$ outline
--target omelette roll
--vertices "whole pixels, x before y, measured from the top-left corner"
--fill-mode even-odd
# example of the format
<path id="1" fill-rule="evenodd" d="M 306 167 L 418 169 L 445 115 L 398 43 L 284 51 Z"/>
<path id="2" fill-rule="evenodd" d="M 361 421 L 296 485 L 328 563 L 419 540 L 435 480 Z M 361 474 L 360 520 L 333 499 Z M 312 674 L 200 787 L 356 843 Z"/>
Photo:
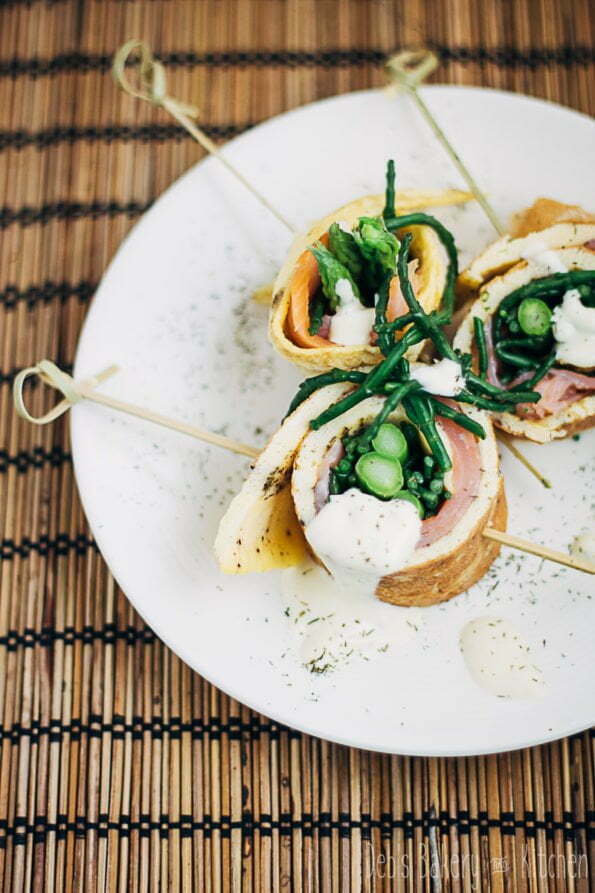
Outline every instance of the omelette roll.
<path id="1" fill-rule="evenodd" d="M 313 431 L 310 421 L 351 391 L 348 384 L 333 384 L 315 392 L 288 416 L 258 459 L 240 492 L 233 500 L 220 524 L 214 550 L 224 573 L 244 573 L 297 564 L 310 554 L 339 581 L 355 582 L 363 590 L 395 605 L 428 606 L 451 598 L 479 581 L 499 552 L 499 546 L 481 535 L 486 526 L 506 528 L 506 505 L 495 439 L 488 417 L 478 409 L 439 398 L 448 409 L 463 413 L 469 425 L 483 427 L 484 439 L 437 412 L 436 424 L 450 459 L 450 469 L 444 473 L 435 464 L 424 436 L 407 418 L 401 405 L 387 416 L 367 447 L 361 447 L 384 404 L 383 397 L 368 397 L 332 421 Z"/>
<path id="2" fill-rule="evenodd" d="M 276 350 L 284 357 L 311 372 L 320 372 L 335 368 L 349 370 L 377 364 L 382 357 L 373 330 L 375 301 L 380 287 L 374 259 L 367 253 L 366 226 L 371 231 L 370 222 L 381 221 L 385 199 L 384 195 L 371 195 L 353 201 L 318 221 L 306 232 L 296 238 L 275 281 L 269 320 L 269 337 Z M 448 264 L 446 253 L 437 233 L 429 225 L 414 225 L 397 231 L 399 239 L 409 231 L 412 235 L 409 271 L 414 290 L 423 309 L 428 312 L 439 308 L 445 286 Z M 403 215 L 425 207 L 461 203 L 469 200 L 469 193 L 451 190 L 446 192 L 426 193 L 407 191 L 396 193 L 397 213 Z M 407 306 L 400 290 L 397 273 L 391 280 L 387 312 L 388 322 L 407 312 Z M 339 287 L 329 290 L 317 249 L 325 254 L 325 258 L 347 264 L 346 278 L 335 277 Z M 416 359 L 424 347 L 422 342 L 410 348 L 408 359 Z"/>
<path id="3" fill-rule="evenodd" d="M 541 395 L 539 401 L 492 414 L 494 423 L 512 435 L 543 443 L 566 437 L 594 425 L 595 418 L 595 219 L 579 208 L 541 199 L 517 218 L 514 238 L 505 235 L 479 256 L 461 276 L 464 288 L 475 289 L 454 340 L 454 347 L 464 353 L 472 353 L 491 384 L 508 389 L 533 389 Z M 543 225 L 543 229 L 528 229 Z"/>

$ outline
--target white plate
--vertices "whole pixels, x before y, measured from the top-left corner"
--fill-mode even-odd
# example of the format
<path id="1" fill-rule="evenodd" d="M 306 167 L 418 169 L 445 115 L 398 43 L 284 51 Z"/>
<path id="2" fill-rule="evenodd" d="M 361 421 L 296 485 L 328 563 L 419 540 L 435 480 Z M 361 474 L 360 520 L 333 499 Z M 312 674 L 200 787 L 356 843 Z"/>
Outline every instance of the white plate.
<path id="1" fill-rule="evenodd" d="M 412 614 L 368 600 L 361 606 L 363 620 L 376 628 L 415 615 L 418 629 L 369 661 L 354 657 L 332 673 L 316 676 L 304 669 L 296 644 L 295 628 L 284 613 L 277 573 L 227 578 L 219 573 L 211 548 L 219 518 L 249 469 L 247 460 L 87 403 L 71 413 L 75 468 L 84 506 L 101 550 L 121 587 L 157 634 L 192 667 L 230 695 L 277 720 L 318 736 L 359 747 L 423 755 L 477 754 L 532 745 L 586 728 L 594 719 L 593 578 L 505 550 L 482 583 L 447 604 Z M 298 382 L 298 372 L 274 354 L 266 339 L 266 312 L 249 301 L 252 289 L 272 278 L 289 244 L 289 234 L 212 158 L 195 166 L 173 185 L 132 231 L 108 269 L 89 312 L 79 346 L 75 374 L 85 377 L 116 361 L 123 369 L 102 390 L 173 416 L 260 444 L 276 427 Z M 319 102 L 274 119 L 229 144 L 224 152 L 299 227 L 358 195 L 382 190 L 386 158 L 395 157 L 401 187 L 441 188 L 461 185 L 448 160 L 406 98 L 369 90 Z M 595 126 L 588 118 L 548 103 L 500 92 L 456 87 L 430 87 L 423 93 L 504 218 L 542 194 L 594 205 Z M 546 492 L 518 463 L 503 457 L 511 510 L 509 530 L 562 549 L 592 518 L 592 481 L 586 463 L 593 453 L 593 432 L 580 440 L 525 450 L 556 484 Z M 532 646 L 531 655 L 548 681 L 545 696 L 532 700 L 502 700 L 484 692 L 469 676 L 457 643 L 464 622 L 487 614 L 511 620 Z M 478 207 L 438 214 L 453 228 L 466 259 L 494 236 Z"/>

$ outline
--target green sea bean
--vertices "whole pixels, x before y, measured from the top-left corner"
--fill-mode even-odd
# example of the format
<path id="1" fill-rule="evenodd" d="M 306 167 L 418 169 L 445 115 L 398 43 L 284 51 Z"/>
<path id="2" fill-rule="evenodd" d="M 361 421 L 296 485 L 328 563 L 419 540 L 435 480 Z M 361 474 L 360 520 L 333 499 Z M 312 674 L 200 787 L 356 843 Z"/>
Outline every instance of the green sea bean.
<path id="1" fill-rule="evenodd" d="M 418 328 L 422 329 L 425 335 L 431 338 L 440 356 L 458 361 L 458 357 L 441 329 L 440 317 L 432 313 L 426 314 L 420 304 L 415 294 L 409 278 L 408 267 L 408 253 L 412 238 L 411 234 L 407 234 L 401 244 L 397 261 L 397 271 L 403 296 L 411 312 L 417 315 L 416 321 Z"/>
<path id="2" fill-rule="evenodd" d="M 480 377 L 486 377 L 488 366 L 488 354 L 485 331 L 484 324 L 480 317 L 475 316 L 473 319 L 474 337 L 478 355 L 478 369 Z"/>
<path id="3" fill-rule="evenodd" d="M 388 304 L 390 292 L 390 287 L 393 276 L 390 272 L 384 279 L 379 290 L 375 310 L 375 320 L 373 328 L 376 332 L 378 337 L 378 347 L 386 357 L 392 348 L 394 340 L 391 334 L 386 331 L 386 312 Z"/>
<path id="4" fill-rule="evenodd" d="M 410 394 L 403 399 L 403 406 L 410 421 L 422 431 L 439 468 L 444 472 L 449 470 L 453 465 L 435 424 L 433 405 L 426 394 L 419 394 Z"/>
<path id="5" fill-rule="evenodd" d="M 456 422 L 456 424 L 472 433 L 480 439 L 485 439 L 486 435 L 484 428 L 477 422 L 461 412 L 454 409 L 449 405 L 444 403 L 431 395 L 430 398 L 435 414 Z"/>
<path id="6" fill-rule="evenodd" d="M 395 346 L 387 358 L 367 374 L 359 389 L 355 390 L 327 409 L 309 424 L 315 430 L 342 414 L 363 400 L 375 394 L 380 390 L 408 349 L 416 343 L 423 339 L 423 334 L 417 331 L 409 330 Z"/>
<path id="7" fill-rule="evenodd" d="M 430 215 L 420 212 L 413 212 L 408 214 L 387 218 L 386 223 L 387 228 L 392 231 L 415 225 L 425 225 L 431 227 L 439 237 L 447 253 L 448 259 L 448 264 L 445 285 L 442 299 L 443 323 L 449 322 L 453 313 L 455 302 L 455 286 L 458 273 L 458 254 L 455 241 L 449 230 L 439 221 Z"/>
<path id="8" fill-rule="evenodd" d="M 412 391 L 419 389 L 419 384 L 414 381 L 408 381 L 401 384 L 391 393 L 386 398 L 382 409 L 375 418 L 368 428 L 365 436 L 366 442 L 370 443 L 376 436 L 382 424 L 385 423 L 390 415 L 402 401 L 405 396 Z"/>
<path id="9" fill-rule="evenodd" d="M 361 384 L 366 378 L 366 373 L 361 372 L 354 370 L 347 370 L 333 369 L 333 370 L 308 378 L 301 382 L 295 396 L 291 402 L 287 411 L 286 416 L 290 414 L 315 391 L 321 388 L 331 384 L 343 382 L 352 382 L 356 384 Z"/>
<path id="10" fill-rule="evenodd" d="M 395 181 L 396 177 L 395 172 L 395 166 L 394 162 L 391 158 L 387 164 L 386 176 L 385 205 L 382 213 L 384 218 L 393 218 L 396 216 L 395 203 Z"/>
<path id="11" fill-rule="evenodd" d="M 497 343 L 495 346 L 495 352 L 499 359 L 518 368 L 533 369 L 539 365 L 539 361 L 535 357 L 531 357 L 520 354 L 512 350 L 502 347 L 501 343 Z"/>
<path id="12" fill-rule="evenodd" d="M 541 381 L 552 367 L 556 361 L 556 349 L 554 348 L 541 364 L 537 368 L 531 378 L 510 389 L 515 392 L 517 388 L 533 389 L 538 382 Z"/>
<path id="13" fill-rule="evenodd" d="M 587 285 L 591 287 L 595 287 L 595 270 L 573 270 L 568 272 L 551 274 L 550 276 L 535 279 L 509 293 L 501 302 L 493 318 L 494 322 L 494 340 L 499 341 L 502 335 L 502 327 L 516 307 L 523 300 L 527 298 L 556 298 L 569 289 Z"/>
<path id="14" fill-rule="evenodd" d="M 516 403 L 529 402 L 537 402 L 541 396 L 538 392 L 532 391 L 518 391 L 509 390 L 504 392 L 511 398 L 501 401 L 484 397 L 464 390 L 457 394 L 457 401 L 474 405 L 478 408 L 496 412 L 513 411 Z"/>

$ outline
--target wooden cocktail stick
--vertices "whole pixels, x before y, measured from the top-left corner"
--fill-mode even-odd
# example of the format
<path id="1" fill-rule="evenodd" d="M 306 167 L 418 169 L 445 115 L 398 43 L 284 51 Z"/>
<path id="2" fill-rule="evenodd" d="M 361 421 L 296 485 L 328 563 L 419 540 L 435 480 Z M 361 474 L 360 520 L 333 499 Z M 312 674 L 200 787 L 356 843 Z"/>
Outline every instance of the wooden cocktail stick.
<path id="1" fill-rule="evenodd" d="M 558 563 L 562 565 L 588 573 L 595 574 L 595 565 L 564 553 L 532 542 L 500 530 L 488 527 L 482 532 L 485 537 L 509 547 Z"/>
<path id="2" fill-rule="evenodd" d="M 133 38 L 119 48 L 113 59 L 112 72 L 117 84 L 129 95 L 163 108 L 208 152 L 227 168 L 240 183 L 272 214 L 291 232 L 295 233 L 296 229 L 270 201 L 222 154 L 217 146 L 204 131 L 192 121 L 200 114 L 196 107 L 180 101 L 167 94 L 165 69 L 162 63 L 154 57 L 147 43 Z M 127 68 L 138 54 L 140 85 L 134 86 L 126 76 Z"/>
<path id="3" fill-rule="evenodd" d="M 393 83 L 407 92 L 462 176 L 495 229 L 502 236 L 505 232 L 505 228 L 472 174 L 448 138 L 437 120 L 419 93 L 417 88 L 435 69 L 439 63 L 438 57 L 429 49 L 405 50 L 393 56 L 388 60 L 387 67 Z"/>
<path id="4" fill-rule="evenodd" d="M 208 152 L 220 161 L 252 195 L 292 233 L 296 232 L 295 228 L 270 202 L 219 150 L 216 144 L 192 119 L 198 116 L 198 108 L 167 95 L 165 67 L 154 56 L 146 43 L 133 38 L 120 47 L 114 56 L 112 72 L 117 84 L 128 94 L 165 110 Z M 437 56 L 428 50 L 402 52 L 391 58 L 388 65 L 392 78 L 408 91 L 440 141 L 467 182 L 473 194 L 498 232 L 504 232 L 492 207 L 417 91 L 417 87 L 438 64 Z M 525 467 L 546 487 L 551 487 L 550 483 L 510 440 L 497 434 L 498 438 Z M 138 65 L 139 84 L 135 86 L 127 76 L 127 71 L 135 61 Z"/>
<path id="5" fill-rule="evenodd" d="M 503 235 L 506 230 L 481 188 L 419 93 L 418 86 L 435 70 L 439 63 L 438 57 L 429 49 L 405 50 L 391 57 L 386 65 L 391 79 L 396 86 L 405 90 L 414 102 L 420 112 L 466 182 L 478 203 L 499 235 Z M 513 442 L 513 439 L 498 431 L 496 435 L 499 441 L 546 487 L 551 488 L 551 483 L 527 458 Z"/>
<path id="6" fill-rule="evenodd" d="M 545 488 L 551 489 L 553 484 L 542 474 L 518 448 L 514 442 L 514 438 L 506 432 L 496 429 L 495 433 L 498 440 L 536 477 L 542 484 Z"/>
<path id="7" fill-rule="evenodd" d="M 258 449 L 202 428 L 174 420 L 142 407 L 102 394 L 95 387 L 119 370 L 114 364 L 88 380 L 77 382 L 49 360 L 43 360 L 35 366 L 24 369 L 15 376 L 13 391 L 15 407 L 20 416 L 33 424 L 42 425 L 56 420 L 74 405 L 84 399 L 188 435 L 202 441 L 225 449 L 229 451 L 255 458 L 260 454 Z M 33 417 L 25 407 L 23 396 L 23 387 L 26 380 L 34 375 L 38 377 L 46 384 L 60 391 L 64 398 L 52 410 L 40 417 Z"/>
<path id="8" fill-rule="evenodd" d="M 117 371 L 118 367 L 113 365 L 91 378 L 79 383 L 49 360 L 42 360 L 35 366 L 24 369 L 15 376 L 13 392 L 16 411 L 21 417 L 34 424 L 41 425 L 54 421 L 83 399 L 91 401 L 118 411 L 188 435 L 203 442 L 220 447 L 234 453 L 256 459 L 262 451 L 257 448 L 195 426 L 180 422 L 138 406 L 97 392 L 96 387 Z M 489 527 L 484 529 L 483 535 L 502 544 L 587 573 L 595 574 L 595 567 L 587 562 Z M 63 399 L 51 410 L 39 418 L 32 416 L 25 406 L 23 391 L 26 380 L 34 376 L 62 393 Z"/>

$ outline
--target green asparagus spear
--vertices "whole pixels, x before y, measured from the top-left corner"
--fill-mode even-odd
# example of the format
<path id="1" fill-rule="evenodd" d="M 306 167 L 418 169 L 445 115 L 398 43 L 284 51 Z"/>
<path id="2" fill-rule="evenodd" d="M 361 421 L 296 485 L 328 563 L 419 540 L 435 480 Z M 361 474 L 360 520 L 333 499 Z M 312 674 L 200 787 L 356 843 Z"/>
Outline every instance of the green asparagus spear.
<path id="1" fill-rule="evenodd" d="M 354 235 L 363 256 L 367 262 L 366 269 L 367 286 L 371 289 L 376 291 L 387 275 L 395 273 L 399 246 L 399 240 L 386 229 L 384 222 L 381 218 L 363 217 L 359 221 L 358 227 Z"/>
<path id="2" fill-rule="evenodd" d="M 329 229 L 329 249 L 336 259 L 348 269 L 352 277 L 356 282 L 361 283 L 364 269 L 364 259 L 358 243 L 352 233 L 347 232 L 337 223 L 332 223 Z"/>
<path id="3" fill-rule="evenodd" d="M 356 297 L 361 298 L 360 291 L 349 270 L 321 243 L 317 243 L 309 248 L 317 262 L 323 291 L 332 310 L 336 310 L 340 302 L 336 289 L 339 280 L 347 280 L 350 284 Z"/>

